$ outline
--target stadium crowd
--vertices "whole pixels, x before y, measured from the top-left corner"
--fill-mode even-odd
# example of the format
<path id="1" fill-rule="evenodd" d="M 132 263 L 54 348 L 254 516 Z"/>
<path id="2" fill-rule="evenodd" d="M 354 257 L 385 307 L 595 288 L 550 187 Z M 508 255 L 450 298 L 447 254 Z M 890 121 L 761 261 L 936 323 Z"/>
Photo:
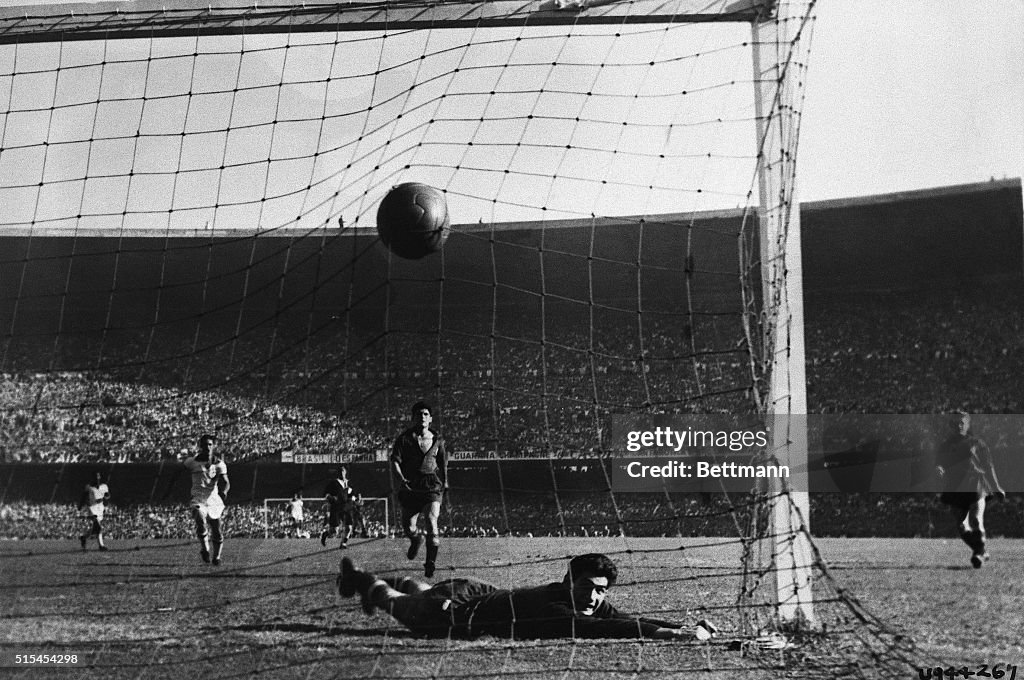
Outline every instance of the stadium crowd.
<path id="1" fill-rule="evenodd" d="M 809 296 L 806 303 L 808 405 L 813 413 L 948 413 L 960 408 L 977 413 L 1024 413 L 1024 399 L 1019 380 L 1024 364 L 1024 309 L 1020 304 L 1024 288 L 1019 282 L 998 286 L 981 286 L 952 293 L 947 291 Z"/>
<path id="2" fill-rule="evenodd" d="M 206 391 L 183 398 L 167 388 L 102 379 L 85 373 L 66 372 L 58 374 L 4 374 L 0 388 L 5 407 L 0 413 L 0 428 L 4 433 L 1 462 L 35 462 L 58 463 L 99 462 L 119 463 L 151 462 L 182 457 L 194 442 L 196 428 L 218 424 L 233 460 L 259 458 L 285 450 L 334 452 L 367 449 L 373 442 L 364 432 L 337 416 L 302 407 L 268 403 L 237 397 L 225 391 Z"/>
<path id="3" fill-rule="evenodd" d="M 170 379 L 132 381 L 114 371 L 15 372 L 4 374 L 0 383 L 0 462 L 144 462 L 179 457 L 199 428 L 218 432 L 232 461 L 273 457 L 281 452 L 371 455 L 386 449 L 400 423 L 398 406 L 420 398 L 424 381 L 441 383 L 440 424 L 453 456 L 582 457 L 603 453 L 609 438 L 607 413 L 650 405 L 675 412 L 742 413 L 752 410 L 750 361 L 735 346 L 743 340 L 738 319 L 717 317 L 689 324 L 682 318 L 653 318 L 639 333 L 550 322 L 543 343 L 527 334 L 528 320 L 511 313 L 501 318 L 521 340 L 498 339 L 494 353 L 484 338 L 440 336 L 436 352 L 414 352 L 418 337 L 402 332 L 387 337 L 388 351 L 372 343 L 351 356 L 340 357 L 338 343 L 320 338 L 305 356 L 279 360 L 272 389 L 259 385 L 255 373 L 226 381 L 219 356 L 196 359 L 188 366 L 200 385 L 228 384 L 222 387 L 196 390 L 190 382 L 172 389 Z M 807 373 L 809 406 L 814 413 L 939 413 L 961 408 L 984 413 L 1018 413 L 1024 406 L 1017 379 L 1024 364 L 1024 310 L 1015 302 L 1024 291 L 1019 284 L 946 292 L 807 297 Z M 691 346 L 710 355 L 687 358 L 678 348 Z M 44 356 L 31 360 L 21 351 L 21 360 L 35 366 L 46 363 Z M 391 396 L 384 399 L 380 385 L 390 385 Z M 309 379 L 327 374 L 331 380 Z"/>

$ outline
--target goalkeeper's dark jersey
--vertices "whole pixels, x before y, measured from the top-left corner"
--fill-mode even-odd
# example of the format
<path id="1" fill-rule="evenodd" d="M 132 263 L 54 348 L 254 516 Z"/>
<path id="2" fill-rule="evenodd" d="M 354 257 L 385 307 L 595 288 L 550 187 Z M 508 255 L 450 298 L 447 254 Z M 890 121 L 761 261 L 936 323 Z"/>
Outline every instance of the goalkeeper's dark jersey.
<path id="1" fill-rule="evenodd" d="M 572 637 L 585 638 L 629 638 L 650 637 L 657 628 L 680 628 L 678 624 L 632 616 L 619 612 L 606 601 L 602 602 L 592 615 L 586 616 L 574 611 L 569 588 L 565 584 L 556 582 L 544 586 L 507 590 L 495 590 L 463 602 L 453 601 L 454 635 L 474 638 L 483 635 L 520 639 L 534 639 Z"/>

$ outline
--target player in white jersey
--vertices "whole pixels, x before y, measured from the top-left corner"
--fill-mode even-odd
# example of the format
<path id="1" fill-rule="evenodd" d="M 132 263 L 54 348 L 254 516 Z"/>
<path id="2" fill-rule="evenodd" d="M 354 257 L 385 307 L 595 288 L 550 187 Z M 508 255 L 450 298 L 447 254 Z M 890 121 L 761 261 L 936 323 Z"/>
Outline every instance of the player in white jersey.
<path id="1" fill-rule="evenodd" d="M 289 507 L 291 522 L 291 528 L 294 536 L 298 538 L 309 537 L 303 529 L 304 515 L 304 502 L 298 493 L 294 493 L 289 503 Z"/>
<path id="2" fill-rule="evenodd" d="M 79 503 L 79 509 L 87 508 L 87 517 L 90 523 L 90 529 L 84 534 L 80 536 L 80 543 L 83 551 L 86 550 L 88 540 L 92 535 L 97 538 L 99 550 L 104 551 L 108 550 L 104 542 L 102 523 L 105 511 L 105 507 L 110 498 L 108 485 L 103 483 L 101 472 L 95 472 L 94 480 L 86 485 Z"/>
<path id="3" fill-rule="evenodd" d="M 191 498 L 190 502 L 192 514 L 201 549 L 200 556 L 204 562 L 211 562 L 216 566 L 220 564 L 223 541 L 221 521 L 225 506 L 224 502 L 230 487 L 226 463 L 214 451 L 216 438 L 211 434 L 202 434 L 199 439 L 199 454 L 185 460 L 184 465 L 192 477 Z"/>

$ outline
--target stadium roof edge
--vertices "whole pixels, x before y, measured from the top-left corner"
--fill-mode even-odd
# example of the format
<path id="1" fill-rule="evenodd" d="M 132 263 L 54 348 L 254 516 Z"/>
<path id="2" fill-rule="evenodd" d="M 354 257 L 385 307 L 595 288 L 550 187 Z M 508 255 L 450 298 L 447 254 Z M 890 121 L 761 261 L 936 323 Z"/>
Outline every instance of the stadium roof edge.
<path id="1" fill-rule="evenodd" d="M 971 183 L 889 193 L 815 201 L 805 201 L 801 203 L 801 210 L 810 211 L 883 204 L 906 200 L 921 200 L 1007 189 L 1021 189 L 1022 183 L 1021 178 L 1012 178 Z"/>
<path id="2" fill-rule="evenodd" d="M 290 238 L 321 236 L 327 231 L 339 234 L 344 233 L 335 227 L 301 228 L 279 228 L 260 232 L 237 229 L 186 229 L 170 232 L 165 229 L 67 228 L 54 229 L 18 227 L 14 228 L 0 228 L 0 236 L 79 237 L 129 237 L 186 238 L 245 238 L 251 236 Z M 659 224 L 688 223 L 703 220 L 740 217 L 745 213 L 743 208 L 696 212 L 554 220 L 505 222 L 492 224 L 482 222 L 452 225 L 453 230 L 470 232 L 479 231 L 517 231 L 537 229 L 585 228 L 592 226 L 611 226 L 627 224 L 655 223 Z M 370 232 L 372 227 L 360 227 L 346 230 L 351 234 L 361 234 Z"/>
<path id="3" fill-rule="evenodd" d="M 584 228 L 592 226 L 609 226 L 613 225 L 653 223 L 661 224 L 686 223 L 703 220 L 741 217 L 747 210 L 743 208 L 726 209 L 645 215 L 634 215 L 580 218 L 556 220 L 507 222 L 491 224 L 481 223 L 454 226 L 454 228 L 469 231 L 505 231 L 528 230 L 542 227 L 546 229 L 573 228 Z"/>
<path id="4" fill-rule="evenodd" d="M 259 232 L 236 229 L 187 229 L 170 233 L 165 230 L 123 230 L 111 228 L 87 229 L 54 229 L 18 227 L 14 228 L 0 228 L 0 237 L 107 237 L 206 238 L 210 239 L 233 238 L 247 238 L 251 236 L 290 238 L 322 236 L 325 230 L 340 233 L 336 228 L 284 228 Z M 586 228 L 593 226 L 610 226 L 627 224 L 654 223 L 662 224 L 685 223 L 715 219 L 733 219 L 743 216 L 745 208 L 652 215 L 509 222 L 493 224 L 479 223 L 452 225 L 456 231 L 517 231 L 537 229 Z M 864 196 L 805 202 L 800 203 L 802 211 L 817 211 L 850 207 L 878 205 L 906 200 L 919 200 L 1002 190 L 1021 190 L 1022 178 L 1014 178 Z M 367 233 L 370 228 L 359 228 L 349 233 Z"/>

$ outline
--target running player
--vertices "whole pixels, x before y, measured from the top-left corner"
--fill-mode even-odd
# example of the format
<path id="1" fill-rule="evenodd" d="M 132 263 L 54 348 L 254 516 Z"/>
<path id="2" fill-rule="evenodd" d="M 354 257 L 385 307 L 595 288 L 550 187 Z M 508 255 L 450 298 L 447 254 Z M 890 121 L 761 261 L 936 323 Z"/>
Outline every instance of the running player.
<path id="1" fill-rule="evenodd" d="M 80 544 L 83 551 L 87 550 L 87 541 L 92 536 L 96 537 L 99 550 L 104 551 L 109 550 L 104 542 L 102 523 L 106 505 L 109 501 L 110 497 L 108 485 L 103 483 L 101 473 L 97 471 L 92 481 L 86 485 L 78 506 L 79 510 L 86 507 L 90 524 L 89 530 L 84 534 L 80 536 Z"/>
<path id="2" fill-rule="evenodd" d="M 507 590 L 472 578 L 448 579 L 432 586 L 409 578 L 380 579 L 374 574 L 360 570 L 347 558 L 343 559 L 337 582 L 339 594 L 347 598 L 359 593 L 365 613 L 372 614 L 379 607 L 415 633 L 431 637 L 474 638 L 485 635 L 517 639 L 539 639 L 569 637 L 594 638 L 710 639 L 718 630 L 711 622 L 699 621 L 693 633 L 684 631 L 679 624 L 633 616 L 619 612 L 605 598 L 617 579 L 617 567 L 611 559 L 601 554 L 586 554 L 573 558 L 562 581 L 540 586 Z"/>
<path id="3" fill-rule="evenodd" d="M 990 451 L 985 443 L 971 433 L 971 419 L 969 414 L 961 411 L 956 414 L 952 422 L 954 432 L 940 445 L 936 458 L 936 470 L 943 483 L 944 490 L 939 500 L 950 507 L 961 538 L 972 549 L 971 564 L 976 569 L 990 558 L 986 548 L 986 537 L 984 525 L 984 514 L 987 501 L 992 498 L 1005 499 L 1005 493 L 998 480 Z"/>
<path id="4" fill-rule="evenodd" d="M 429 405 L 421 401 L 411 407 L 411 426 L 396 438 L 391 455 L 392 468 L 400 483 L 398 501 L 402 511 L 402 526 L 410 542 L 406 558 L 415 559 L 424 540 L 419 533 L 418 520 L 421 513 L 426 513 L 426 557 L 423 572 L 428 579 L 433 576 L 440 544 L 438 522 L 443 494 L 448 487 L 447 472 L 447 459 L 443 439 L 429 428 L 434 418 Z"/>
<path id="5" fill-rule="evenodd" d="M 214 566 L 220 565 L 223 543 L 223 536 L 221 521 L 225 506 L 226 497 L 230 489 L 226 463 L 214 452 L 216 439 L 212 434 L 202 434 L 198 441 L 199 451 L 196 456 L 188 458 L 184 461 L 184 466 L 192 475 L 191 502 L 191 512 L 200 546 L 200 556 L 204 563 L 212 561 Z"/>
<path id="6" fill-rule="evenodd" d="M 361 494 L 356 493 L 353 498 L 351 513 L 353 519 L 354 533 L 358 535 L 362 538 L 369 538 L 366 520 L 363 512 L 364 500 Z"/>
<path id="7" fill-rule="evenodd" d="M 338 535 L 340 526 L 341 542 L 338 548 L 345 549 L 348 545 L 348 541 L 352 534 L 354 523 L 353 511 L 356 495 L 352 489 L 347 476 L 347 471 L 346 467 L 340 467 L 332 476 L 325 488 L 325 499 L 327 503 L 327 520 L 328 528 L 321 533 L 320 540 L 322 545 L 326 545 L 327 539 Z"/>
<path id="8" fill-rule="evenodd" d="M 304 516 L 304 503 L 299 493 L 294 493 L 288 504 L 291 523 L 291 530 L 293 535 L 297 538 L 309 538 L 303 528 Z"/>

